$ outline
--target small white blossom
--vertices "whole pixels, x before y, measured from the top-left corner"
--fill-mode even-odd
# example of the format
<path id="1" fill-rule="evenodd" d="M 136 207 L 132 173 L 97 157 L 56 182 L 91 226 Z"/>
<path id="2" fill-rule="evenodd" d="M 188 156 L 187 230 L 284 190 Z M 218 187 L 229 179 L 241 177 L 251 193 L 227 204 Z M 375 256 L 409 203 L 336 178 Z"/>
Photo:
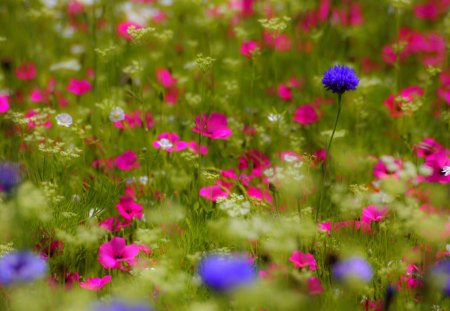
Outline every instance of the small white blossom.
<path id="1" fill-rule="evenodd" d="M 122 108 L 118 107 L 115 107 L 111 112 L 109 116 L 109 118 L 111 122 L 117 122 L 121 121 L 125 119 L 125 114 Z"/>
<path id="2" fill-rule="evenodd" d="M 449 176 L 450 174 L 450 166 L 444 166 L 442 170 L 442 172 L 444 175 L 445 176 Z"/>
<path id="3" fill-rule="evenodd" d="M 173 147 L 173 145 L 170 141 L 169 139 L 163 138 L 159 140 L 158 143 L 161 149 L 166 150 Z"/>
<path id="4" fill-rule="evenodd" d="M 73 121 L 72 117 L 68 114 L 67 113 L 63 113 L 56 116 L 56 118 L 57 124 L 61 126 L 69 127 L 72 125 Z"/>

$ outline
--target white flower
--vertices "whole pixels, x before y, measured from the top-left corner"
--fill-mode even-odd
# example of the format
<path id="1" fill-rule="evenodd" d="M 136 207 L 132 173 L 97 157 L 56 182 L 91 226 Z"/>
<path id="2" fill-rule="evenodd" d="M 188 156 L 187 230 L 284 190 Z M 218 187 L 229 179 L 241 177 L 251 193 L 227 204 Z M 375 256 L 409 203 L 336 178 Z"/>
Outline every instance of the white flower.
<path id="1" fill-rule="evenodd" d="M 268 119 L 269 121 L 274 123 L 275 122 L 281 121 L 283 120 L 283 116 L 279 114 L 271 113 L 268 115 Z"/>
<path id="2" fill-rule="evenodd" d="M 173 145 L 170 141 L 170 140 L 165 138 L 161 138 L 158 142 L 159 145 L 161 149 L 166 150 L 173 147 Z"/>
<path id="3" fill-rule="evenodd" d="M 115 107 L 111 112 L 109 116 L 110 121 L 113 122 L 117 122 L 121 121 L 125 119 L 125 114 L 123 110 L 119 107 Z"/>
<path id="4" fill-rule="evenodd" d="M 61 126 L 69 127 L 72 125 L 73 121 L 72 117 L 68 114 L 67 113 L 63 113 L 56 116 L 56 118 L 57 124 Z"/>
<path id="5" fill-rule="evenodd" d="M 450 166 L 445 166 L 444 168 L 443 166 L 442 172 L 444 175 L 445 176 L 449 176 L 450 174 Z"/>

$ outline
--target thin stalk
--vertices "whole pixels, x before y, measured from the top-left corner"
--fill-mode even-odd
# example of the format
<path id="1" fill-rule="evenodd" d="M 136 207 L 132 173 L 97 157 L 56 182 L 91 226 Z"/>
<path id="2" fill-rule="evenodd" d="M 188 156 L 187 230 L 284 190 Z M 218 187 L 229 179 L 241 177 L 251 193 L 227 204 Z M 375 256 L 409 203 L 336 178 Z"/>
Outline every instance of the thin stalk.
<path id="1" fill-rule="evenodd" d="M 332 143 L 335 133 L 339 119 L 341 111 L 341 104 L 342 94 L 338 94 L 338 110 L 333 130 L 329 141 L 326 150 L 326 157 L 322 165 L 322 179 L 320 191 L 320 195 L 319 202 L 318 206 L 316 210 L 316 218 L 315 216 L 316 221 L 317 221 L 320 209 L 321 209 L 322 201 L 323 199 L 324 187 L 326 179 L 327 169 L 327 164 L 329 157 L 331 149 Z"/>

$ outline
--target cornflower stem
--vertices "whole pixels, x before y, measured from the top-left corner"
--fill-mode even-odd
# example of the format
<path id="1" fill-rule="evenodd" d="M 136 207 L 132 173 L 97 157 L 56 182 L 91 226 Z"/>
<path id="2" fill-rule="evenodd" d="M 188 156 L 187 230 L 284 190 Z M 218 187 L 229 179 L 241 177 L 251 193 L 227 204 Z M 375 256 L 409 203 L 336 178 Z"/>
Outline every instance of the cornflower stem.
<path id="1" fill-rule="evenodd" d="M 341 106 L 342 94 L 338 94 L 338 110 L 333 130 L 329 141 L 326 150 L 326 154 L 325 152 L 326 157 L 322 165 L 322 178 L 320 190 L 319 204 L 316 210 L 316 215 L 315 219 L 317 222 L 319 213 L 320 212 L 323 199 L 324 187 L 326 181 L 327 169 L 327 163 L 330 156 L 330 154 L 332 143 L 335 133 L 339 119 L 341 111 Z"/>

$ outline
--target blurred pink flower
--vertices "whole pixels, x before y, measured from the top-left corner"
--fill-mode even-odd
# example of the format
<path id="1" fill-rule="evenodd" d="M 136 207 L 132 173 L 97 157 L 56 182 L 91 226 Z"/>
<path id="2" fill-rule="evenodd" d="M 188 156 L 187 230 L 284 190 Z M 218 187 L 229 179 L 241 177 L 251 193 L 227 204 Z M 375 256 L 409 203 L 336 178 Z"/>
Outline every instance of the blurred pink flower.
<path id="1" fill-rule="evenodd" d="M 163 150 L 170 153 L 176 151 L 181 151 L 187 148 L 189 144 L 187 142 L 183 141 L 180 140 L 179 136 L 175 133 L 169 132 L 165 132 L 167 133 L 162 133 L 158 135 L 157 139 L 153 143 L 154 148 Z"/>
<path id="2" fill-rule="evenodd" d="M 403 104 L 403 101 L 407 102 L 408 103 L 412 102 L 415 99 L 424 95 L 424 91 L 420 88 L 416 86 L 411 86 L 401 90 L 398 95 L 391 94 L 384 102 L 384 104 L 388 109 L 392 117 L 397 118 L 401 117 L 405 114 L 408 114 L 408 112 L 402 109 Z M 404 100 L 398 102 L 397 97 L 400 97 Z"/>
<path id="3" fill-rule="evenodd" d="M 252 55 L 256 50 L 260 49 L 260 46 L 258 42 L 254 41 L 247 41 L 243 43 L 242 44 L 240 50 L 241 54 L 248 57 L 252 57 Z"/>
<path id="4" fill-rule="evenodd" d="M 132 26 L 134 26 L 136 30 L 140 29 L 143 27 L 137 23 L 130 21 L 126 21 L 128 22 L 123 22 L 118 24 L 117 27 L 117 32 L 119 35 L 127 40 L 131 41 L 132 39 L 131 35 L 128 32 L 128 28 Z"/>
<path id="5" fill-rule="evenodd" d="M 28 62 L 29 63 L 25 63 L 16 68 L 16 75 L 18 79 L 26 81 L 35 79 L 37 74 L 36 67 L 34 63 Z"/>
<path id="6" fill-rule="evenodd" d="M 292 99 L 292 91 L 290 87 L 284 84 L 280 84 L 277 89 L 277 94 L 279 98 L 285 101 L 291 101 Z"/>
<path id="7" fill-rule="evenodd" d="M 363 209 L 361 221 L 369 224 L 372 222 L 378 222 L 382 220 L 387 214 L 389 210 L 385 207 L 378 207 L 373 205 L 369 205 L 367 208 Z"/>
<path id="8" fill-rule="evenodd" d="M 116 205 L 116 207 L 122 217 L 126 220 L 131 220 L 134 218 L 141 219 L 143 214 L 143 208 L 139 203 L 135 202 L 133 198 L 129 196 L 124 196 L 120 198 L 120 202 Z"/>
<path id="9" fill-rule="evenodd" d="M 156 71 L 156 76 L 159 83 L 165 88 L 170 88 L 176 85 L 176 81 L 172 76 L 169 70 L 165 68 L 158 68 Z"/>
<path id="10" fill-rule="evenodd" d="M 122 219 L 123 218 L 117 217 L 110 217 L 99 223 L 99 227 L 103 228 L 111 232 L 115 232 L 119 231 L 123 228 L 128 227 L 131 223 L 131 221 Z"/>
<path id="11" fill-rule="evenodd" d="M 66 89 L 68 92 L 72 93 L 77 96 L 81 96 L 86 93 L 90 91 L 92 87 L 89 81 L 85 80 L 81 80 L 71 79 Z"/>
<path id="12" fill-rule="evenodd" d="M 129 170 L 131 170 L 139 167 L 138 159 L 136 153 L 135 155 L 134 151 L 129 150 L 118 156 L 115 160 L 115 164 L 117 168 L 124 171 Z"/>
<path id="13" fill-rule="evenodd" d="M 136 263 L 135 257 L 139 254 L 139 247 L 134 244 L 126 245 L 125 239 L 118 237 L 114 237 L 108 242 L 103 244 L 99 247 L 98 258 L 99 263 L 106 269 L 110 269 L 125 268 L 124 264 L 127 264 L 131 266 Z"/>
<path id="14" fill-rule="evenodd" d="M 444 149 L 444 147 L 438 143 L 432 138 L 424 138 L 423 140 L 415 145 L 413 149 L 418 157 L 427 157 Z"/>
<path id="15" fill-rule="evenodd" d="M 307 288 L 310 295 L 317 295 L 321 294 L 324 290 L 324 289 L 319 278 L 317 277 L 309 277 L 307 281 Z"/>
<path id="16" fill-rule="evenodd" d="M 79 282 L 80 287 L 84 288 L 85 289 L 94 291 L 98 291 L 111 281 L 112 277 L 111 275 L 107 275 L 101 278 L 89 278 L 84 281 L 86 282 Z"/>
<path id="17" fill-rule="evenodd" d="M 227 117 L 221 113 L 213 112 L 208 116 L 205 114 L 198 115 L 195 119 L 195 125 L 192 130 L 197 133 L 201 134 L 203 136 L 208 137 L 212 139 L 227 139 L 232 135 L 232 130 L 227 127 L 228 123 L 227 122 Z"/>
<path id="18" fill-rule="evenodd" d="M 6 113 L 9 109 L 10 107 L 8 97 L 7 95 L 0 95 L 0 113 Z"/>
<path id="19" fill-rule="evenodd" d="M 307 267 L 311 270 L 315 270 L 317 269 L 317 265 L 316 260 L 315 260 L 313 255 L 309 253 L 303 253 L 299 251 L 293 251 L 291 257 L 288 259 L 294 264 L 295 268 L 303 268 Z"/>
<path id="20" fill-rule="evenodd" d="M 204 197 L 205 198 L 214 202 L 220 197 L 222 197 L 226 198 L 229 196 L 230 192 L 231 185 L 228 184 L 220 180 L 218 180 L 216 185 L 209 186 L 201 188 L 199 192 L 200 196 Z"/>
<path id="21" fill-rule="evenodd" d="M 307 105 L 300 106 L 295 112 L 293 117 L 294 121 L 300 124 L 305 125 L 314 123 L 318 121 L 319 117 L 316 111 L 312 105 L 307 104 Z"/>
<path id="22" fill-rule="evenodd" d="M 444 184 L 450 183 L 450 160 L 449 153 L 450 155 L 450 150 L 442 150 L 438 152 L 431 155 L 426 158 L 424 165 L 430 167 L 433 171 L 431 176 L 426 177 L 426 181 L 431 182 L 438 182 Z"/>

